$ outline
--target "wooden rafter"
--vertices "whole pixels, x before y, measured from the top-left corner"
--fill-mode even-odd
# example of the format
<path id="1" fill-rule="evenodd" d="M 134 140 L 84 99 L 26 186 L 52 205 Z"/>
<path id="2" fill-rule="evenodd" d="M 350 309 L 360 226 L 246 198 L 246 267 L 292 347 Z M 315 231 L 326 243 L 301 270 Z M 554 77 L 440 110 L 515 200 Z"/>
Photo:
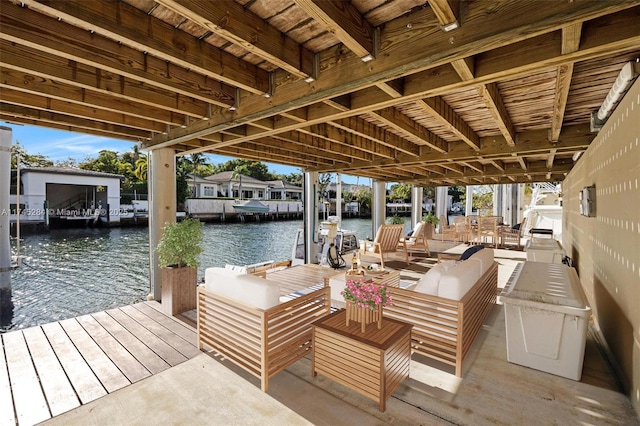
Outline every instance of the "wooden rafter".
<path id="1" fill-rule="evenodd" d="M 480 150 L 479 142 L 480 138 L 458 115 L 440 96 L 417 101 L 416 104 L 428 113 L 449 130 L 474 149 Z"/>
<path id="2" fill-rule="evenodd" d="M 516 135 L 515 130 L 500 94 L 497 84 L 493 83 L 490 83 L 486 85 L 479 86 L 479 91 L 489 111 L 509 146 L 515 146 Z"/>
<path id="3" fill-rule="evenodd" d="M 450 0 L 427 0 L 430 6 L 434 12 L 441 26 L 450 30 L 457 28 L 459 24 L 458 19 L 459 10 L 460 4 L 458 0 L 448 1 Z"/>
<path id="4" fill-rule="evenodd" d="M 305 78 L 311 75 L 313 71 L 313 53 L 270 25 L 250 10 L 231 0 L 204 1 L 200 0 L 157 0 L 158 3 L 174 11 L 207 29 L 213 32 L 218 36 L 238 45 L 269 62 L 298 77 Z"/>
<path id="5" fill-rule="evenodd" d="M 261 95 L 269 91 L 269 80 L 267 72 L 209 44 L 188 36 L 181 31 L 123 2 L 112 2 L 106 5 L 101 2 L 70 0 L 55 0 L 44 3 L 33 0 L 24 0 L 23 3 L 33 10 L 37 10 L 89 31 L 93 31 L 141 51 L 223 82 L 236 86 L 248 91 Z M 43 21 L 41 15 L 31 20 L 37 23 Z"/>
<path id="6" fill-rule="evenodd" d="M 333 34 L 351 51 L 360 58 L 372 59 L 376 56 L 375 29 L 359 12 L 350 2 L 345 2 L 333 0 L 294 0 L 296 4 L 314 19 L 322 24 L 327 30 Z"/>

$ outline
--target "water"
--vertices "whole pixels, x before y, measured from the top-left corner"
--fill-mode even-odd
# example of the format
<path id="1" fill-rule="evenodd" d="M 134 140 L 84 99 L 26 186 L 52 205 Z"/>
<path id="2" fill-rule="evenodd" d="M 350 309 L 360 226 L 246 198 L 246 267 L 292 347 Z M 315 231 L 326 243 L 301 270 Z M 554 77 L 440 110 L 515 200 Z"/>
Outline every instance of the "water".
<path id="1" fill-rule="evenodd" d="M 22 236 L 21 253 L 24 257 L 23 266 L 13 271 L 11 275 L 14 310 L 13 323 L 0 328 L 0 332 L 33 326 L 91 313 L 146 300 L 149 293 L 149 257 L 148 228 L 135 228 L 113 228 L 52 230 L 46 234 Z M 215 266 L 222 267 L 226 264 L 245 265 L 271 260 L 280 261 L 291 259 L 291 252 L 296 230 L 302 228 L 302 221 L 280 221 L 276 222 L 213 224 L 204 224 L 204 252 L 202 253 L 198 276 L 203 277 L 205 268 Z M 343 219 L 343 228 L 354 231 L 361 240 L 372 234 L 370 219 Z"/>

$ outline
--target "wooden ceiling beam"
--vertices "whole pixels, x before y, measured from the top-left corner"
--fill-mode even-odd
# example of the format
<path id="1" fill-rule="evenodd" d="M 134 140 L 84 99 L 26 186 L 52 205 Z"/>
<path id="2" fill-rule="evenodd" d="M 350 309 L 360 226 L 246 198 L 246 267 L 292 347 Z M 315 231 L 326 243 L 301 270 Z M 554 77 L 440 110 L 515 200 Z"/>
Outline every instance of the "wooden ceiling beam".
<path id="1" fill-rule="evenodd" d="M 0 70 L 0 88 L 4 90 L 15 90 L 21 93 L 31 94 L 65 102 L 69 102 L 91 108 L 93 107 L 134 117 L 156 121 L 169 125 L 179 126 L 185 117 L 153 106 L 143 105 L 133 101 L 115 98 L 109 94 L 96 92 L 58 82 L 51 84 L 46 79 L 3 67 Z"/>
<path id="2" fill-rule="evenodd" d="M 452 61 L 451 65 L 463 81 L 468 81 L 474 79 L 475 70 L 474 57 L 467 57 Z"/>
<path id="3" fill-rule="evenodd" d="M 135 140 L 147 140 L 150 136 L 150 132 L 143 130 L 107 123 L 102 123 L 98 121 L 71 116 L 49 111 L 15 105 L 0 103 L 0 110 L 3 114 L 15 117 L 22 117 L 29 120 L 33 120 L 45 123 L 55 123 L 84 130 L 91 130 L 103 132 L 113 138 Z"/>
<path id="4" fill-rule="evenodd" d="M 515 130 L 505 106 L 496 83 L 488 83 L 490 84 L 478 86 L 480 96 L 482 97 L 490 113 L 509 146 L 515 146 L 516 136 Z"/>
<path id="5" fill-rule="evenodd" d="M 458 28 L 459 24 L 458 18 L 460 7 L 460 2 L 457 0 L 428 0 L 429 5 L 435 14 L 440 24 L 446 32 Z"/>
<path id="6" fill-rule="evenodd" d="M 552 115 L 550 134 L 550 141 L 556 141 L 559 136 L 562 126 L 570 87 L 573 74 L 574 63 L 570 62 L 559 66 L 557 70 L 556 87 L 555 92 L 553 116 Z M 582 27 L 582 23 L 578 23 L 562 28 L 562 44 L 561 53 L 563 55 L 575 52 L 579 50 Z"/>
<path id="7" fill-rule="evenodd" d="M 301 149 L 305 152 L 308 150 L 316 153 L 338 163 L 350 163 L 352 158 L 359 158 L 367 161 L 371 160 L 372 156 L 364 152 L 358 153 L 351 150 L 348 156 L 336 152 L 341 148 L 336 148 L 337 143 L 298 132 L 289 132 L 291 133 L 277 135 L 270 138 L 261 138 L 261 140 L 267 139 L 268 140 L 281 141 L 286 147 L 294 152 Z"/>
<path id="8" fill-rule="evenodd" d="M 355 6 L 349 2 L 334 0 L 294 0 L 297 6 L 303 10 L 316 21 L 322 25 L 351 51 L 364 61 L 369 61 L 376 57 L 376 28 L 363 17 Z"/>
<path id="9" fill-rule="evenodd" d="M 371 162 L 376 156 L 380 156 L 384 158 L 393 158 L 391 154 L 386 156 L 374 151 L 375 147 L 373 143 L 362 140 L 352 140 L 352 145 L 348 145 L 343 141 L 339 142 L 329 138 L 324 138 L 317 136 L 311 132 L 307 133 L 300 131 L 292 131 L 273 136 L 274 139 L 277 139 L 305 145 L 322 152 L 335 152 L 342 153 L 342 156 L 365 161 Z"/>
<path id="10" fill-rule="evenodd" d="M 489 137 L 481 138 L 481 150 L 478 152 L 465 145 L 461 145 L 445 153 L 438 153 L 431 150 L 425 150 L 423 154 L 416 158 L 411 156 L 401 155 L 392 160 L 380 160 L 380 165 L 396 166 L 399 164 L 408 165 L 436 163 L 447 161 L 459 162 L 464 161 L 474 161 L 480 158 L 493 159 L 514 159 L 513 155 L 523 155 L 548 154 L 551 148 L 564 152 L 572 152 L 586 148 L 595 136 L 590 132 L 589 125 L 576 126 L 564 127 L 559 143 L 551 145 L 547 142 L 547 130 L 538 130 L 520 133 L 518 147 L 514 148 L 506 147 L 502 137 Z M 367 168 L 371 164 L 364 162 L 355 161 L 350 165 L 350 169 Z"/>
<path id="11" fill-rule="evenodd" d="M 146 119 L 131 116 L 114 111 L 103 110 L 74 103 L 18 91 L 7 88 L 2 88 L 2 102 L 35 110 L 54 112 L 87 120 L 97 120 L 105 123 L 127 127 L 150 132 L 161 132 L 166 130 L 166 124 Z"/>
<path id="12" fill-rule="evenodd" d="M 30 21 L 31 16 L 41 14 L 7 3 L 3 7 L 0 17 L 0 39 L 26 46 L 34 50 L 94 67 L 169 91 L 198 99 L 202 101 L 227 108 L 234 103 L 235 89 L 231 86 L 198 73 L 190 72 L 183 68 L 101 36 L 52 18 L 41 18 L 47 20 L 46 25 L 40 20 L 37 24 Z M 3 52 L 3 55 L 13 54 L 13 51 Z M 39 54 L 35 53 L 30 56 L 37 58 Z"/>
<path id="13" fill-rule="evenodd" d="M 417 101 L 415 103 L 428 113 L 442 125 L 475 150 L 480 150 L 480 138 L 475 132 L 441 97 L 438 96 Z"/>
<path id="14" fill-rule="evenodd" d="M 399 151 L 411 155 L 419 155 L 419 147 L 414 143 L 358 117 L 350 117 L 348 118 L 329 122 L 330 125 L 351 133 L 358 135 Z"/>
<path id="15" fill-rule="evenodd" d="M 36 53 L 27 48 L 4 41 L 0 41 L 0 65 L 5 68 L 43 78 L 101 93 L 116 98 L 123 99 L 143 105 L 160 108 L 177 113 L 189 115 L 194 118 L 200 119 L 206 115 L 208 110 L 206 103 L 186 96 L 133 81 L 128 78 L 97 68 L 62 59 L 44 52 Z"/>
<path id="16" fill-rule="evenodd" d="M 448 149 L 448 143 L 423 126 L 419 125 L 404 114 L 401 113 L 395 108 L 390 107 L 377 111 L 370 112 L 377 119 L 382 121 L 388 126 L 404 134 L 410 140 L 421 145 L 425 145 L 438 152 L 446 152 Z"/>
<path id="17" fill-rule="evenodd" d="M 489 163 L 493 165 L 496 169 L 503 171 L 505 170 L 505 166 L 503 161 L 497 160 L 489 160 Z"/>
<path id="18" fill-rule="evenodd" d="M 353 149 L 358 149 L 367 153 L 375 155 L 384 158 L 392 159 L 397 157 L 399 153 L 398 150 L 392 147 L 378 143 L 368 138 L 349 132 L 328 124 L 323 123 L 311 126 L 305 129 L 298 129 L 298 132 L 307 133 L 311 136 L 326 139 L 345 147 L 342 151 L 349 152 Z M 413 153 L 410 155 L 417 155 Z"/>
<path id="19" fill-rule="evenodd" d="M 12 124 L 30 126 L 41 127 L 45 124 L 38 118 L 29 118 L 18 116 L 13 116 L 0 112 L 0 121 Z M 70 132 L 77 132 L 75 124 L 67 124 L 55 121 L 51 122 L 45 122 L 47 128 Z M 81 130 L 83 134 L 98 136 L 106 138 L 113 138 L 115 137 L 113 133 L 91 128 L 85 128 Z M 140 142 L 143 138 L 137 138 L 131 135 L 127 135 L 125 136 L 117 136 L 117 138 L 132 143 L 132 144 Z M 177 149 L 181 148 L 183 145 L 179 145 Z"/>
<path id="20" fill-rule="evenodd" d="M 486 170 L 482 172 L 472 171 L 467 171 L 463 174 L 461 174 L 457 171 L 453 171 L 449 170 L 445 172 L 443 178 L 451 178 L 458 179 L 463 175 L 464 179 L 498 177 L 514 176 L 518 176 L 522 175 L 522 171 L 519 166 L 515 165 L 510 165 L 504 170 Z M 555 165 L 551 168 L 546 167 L 546 162 L 535 162 L 530 165 L 526 173 L 532 176 L 545 176 L 545 181 L 547 173 L 562 173 L 570 171 L 573 165 L 569 163 L 563 163 Z"/>
<path id="21" fill-rule="evenodd" d="M 299 78 L 307 78 L 313 74 L 313 52 L 298 44 L 295 40 L 279 31 L 249 9 L 234 1 L 228 0 L 205 1 L 201 0 L 156 0 L 159 4 L 181 15 L 230 42 L 240 46 L 255 55 Z"/>
<path id="22" fill-rule="evenodd" d="M 556 149 L 552 149 L 549 154 L 547 160 L 547 167 L 551 168 L 553 166 L 555 157 L 557 152 L 557 150 Z"/>
<path id="23" fill-rule="evenodd" d="M 102 35 L 134 48 L 183 67 L 256 94 L 261 95 L 269 91 L 269 79 L 267 71 L 259 68 L 210 44 L 200 40 L 124 2 L 119 1 L 105 2 L 74 0 L 50 0 L 45 3 L 34 0 L 21 1 L 31 9 L 59 18 L 71 24 Z M 42 14 L 35 14 L 30 21 L 37 25 L 47 23 Z"/>
<path id="24" fill-rule="evenodd" d="M 485 170 L 484 169 L 482 166 L 482 165 L 477 166 L 475 165 L 471 162 L 461 162 L 462 165 L 469 168 L 481 173 Z"/>
<path id="25" fill-rule="evenodd" d="M 266 152 L 261 152 L 259 144 L 253 143 L 245 143 L 240 145 L 224 147 L 216 150 L 217 154 L 247 159 L 255 161 L 265 161 L 305 168 L 316 167 L 320 165 L 328 165 L 327 161 L 320 161 L 315 158 L 310 159 L 304 156 L 293 156 L 291 152 L 285 152 L 277 150 Z"/>

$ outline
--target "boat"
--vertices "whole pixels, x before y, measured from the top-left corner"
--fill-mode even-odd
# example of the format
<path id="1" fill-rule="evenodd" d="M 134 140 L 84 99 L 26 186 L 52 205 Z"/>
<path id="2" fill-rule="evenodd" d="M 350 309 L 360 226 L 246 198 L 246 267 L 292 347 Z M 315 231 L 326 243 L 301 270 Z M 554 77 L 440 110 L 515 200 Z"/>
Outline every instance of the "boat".
<path id="1" fill-rule="evenodd" d="M 548 229 L 552 230 L 553 238 L 560 241 L 562 237 L 562 193 L 560 184 L 544 183 L 535 183 L 533 187 L 531 203 L 523 213 L 523 217 L 526 218 L 526 227 L 523 231 L 523 235 L 529 235 L 532 229 Z"/>
<path id="2" fill-rule="evenodd" d="M 326 221 L 320 223 L 318 234 L 318 257 L 315 262 L 321 265 L 329 265 L 328 254 L 331 244 L 335 245 L 341 255 L 355 251 L 359 248 L 359 241 L 355 232 L 353 231 L 341 229 L 339 219 L 335 216 L 329 216 Z M 300 265 L 305 264 L 305 252 L 304 229 L 297 229 L 292 252 L 291 262 L 291 266 Z"/>
<path id="3" fill-rule="evenodd" d="M 238 211 L 244 213 L 265 213 L 269 212 L 269 206 L 264 204 L 258 200 L 254 199 L 249 200 L 243 203 L 233 205 L 233 208 Z"/>

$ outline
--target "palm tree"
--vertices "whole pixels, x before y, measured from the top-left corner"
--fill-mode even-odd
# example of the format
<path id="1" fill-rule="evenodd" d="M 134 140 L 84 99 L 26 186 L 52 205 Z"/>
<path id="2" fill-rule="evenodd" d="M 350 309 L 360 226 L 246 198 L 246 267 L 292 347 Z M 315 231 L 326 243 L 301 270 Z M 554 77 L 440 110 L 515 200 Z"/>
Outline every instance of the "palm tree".
<path id="1" fill-rule="evenodd" d="M 140 181 L 147 181 L 148 161 L 148 156 L 141 153 L 135 163 L 135 167 L 134 174 Z"/>
<path id="2" fill-rule="evenodd" d="M 239 196 L 241 200 L 242 198 L 242 177 L 243 175 L 247 175 L 249 174 L 249 170 L 246 164 L 238 164 L 233 171 L 232 175 L 232 179 L 239 178 Z"/>
<path id="3" fill-rule="evenodd" d="M 207 159 L 203 153 L 195 153 L 190 155 L 190 158 L 189 162 L 191 166 L 193 175 L 200 176 L 200 172 L 208 165 Z"/>

